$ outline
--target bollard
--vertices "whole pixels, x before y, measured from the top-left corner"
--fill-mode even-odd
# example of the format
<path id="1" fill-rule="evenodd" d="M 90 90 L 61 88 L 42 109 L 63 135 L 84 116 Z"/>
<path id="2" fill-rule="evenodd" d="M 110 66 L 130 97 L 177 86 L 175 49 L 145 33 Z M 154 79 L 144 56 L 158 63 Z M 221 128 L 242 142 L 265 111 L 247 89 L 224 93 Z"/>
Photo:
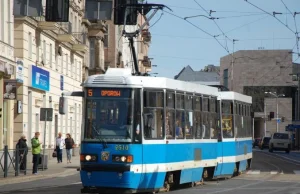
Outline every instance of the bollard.
<path id="1" fill-rule="evenodd" d="M 5 179 L 8 175 L 8 147 L 6 144 L 4 147 L 4 177 Z"/>
<path id="2" fill-rule="evenodd" d="M 20 154 L 19 150 L 19 146 L 16 147 L 15 156 L 15 176 L 19 176 L 19 152 Z"/>

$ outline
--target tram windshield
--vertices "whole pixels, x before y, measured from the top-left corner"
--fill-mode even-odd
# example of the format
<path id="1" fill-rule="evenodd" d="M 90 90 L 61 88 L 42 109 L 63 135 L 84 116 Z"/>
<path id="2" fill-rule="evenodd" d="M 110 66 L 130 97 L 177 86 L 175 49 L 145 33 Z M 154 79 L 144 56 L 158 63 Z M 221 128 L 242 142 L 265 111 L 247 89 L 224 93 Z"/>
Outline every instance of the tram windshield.
<path id="1" fill-rule="evenodd" d="M 85 127 L 84 139 L 89 140 L 98 140 L 108 142 L 131 142 L 134 137 L 133 134 L 134 121 L 133 116 L 134 111 L 133 94 L 134 91 L 131 89 L 114 89 L 97 88 L 89 89 L 87 91 L 88 96 L 86 100 Z"/>

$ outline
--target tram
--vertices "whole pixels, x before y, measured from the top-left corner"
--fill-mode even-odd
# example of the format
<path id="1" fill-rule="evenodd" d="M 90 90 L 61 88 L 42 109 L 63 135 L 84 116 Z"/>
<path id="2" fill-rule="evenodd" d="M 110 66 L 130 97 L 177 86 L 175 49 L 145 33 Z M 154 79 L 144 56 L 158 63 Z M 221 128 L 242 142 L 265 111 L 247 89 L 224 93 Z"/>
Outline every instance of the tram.
<path id="1" fill-rule="evenodd" d="M 183 184 L 189 184 L 193 186 L 205 180 L 234 176 L 250 167 L 252 156 L 252 145 L 251 110 L 252 98 L 235 92 L 221 91 L 217 88 L 193 83 L 158 77 L 140 76 L 133 76 L 130 69 L 109 68 L 105 74 L 89 76 L 83 84 L 84 89 L 82 96 L 84 100 L 82 137 L 80 159 L 80 174 L 83 187 L 81 193 L 130 193 L 167 191 Z"/>

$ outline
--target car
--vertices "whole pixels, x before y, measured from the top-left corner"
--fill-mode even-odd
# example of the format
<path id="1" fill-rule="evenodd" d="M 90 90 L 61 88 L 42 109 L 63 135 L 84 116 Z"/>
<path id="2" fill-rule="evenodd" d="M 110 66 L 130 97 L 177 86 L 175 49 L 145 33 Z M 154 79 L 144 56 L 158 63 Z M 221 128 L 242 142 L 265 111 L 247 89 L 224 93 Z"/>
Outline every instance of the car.
<path id="1" fill-rule="evenodd" d="M 259 146 L 260 140 L 261 142 L 261 138 L 255 138 L 253 142 L 253 148 L 255 148 L 255 146 Z"/>
<path id="2" fill-rule="evenodd" d="M 259 142 L 259 147 L 262 151 L 264 148 L 269 148 L 269 142 L 271 138 L 272 137 L 263 137 L 260 143 Z"/>
<path id="3" fill-rule="evenodd" d="M 289 137 L 289 135 L 290 134 L 277 132 L 272 135 L 270 140 L 269 143 L 269 152 L 273 152 L 275 150 L 282 151 L 286 151 L 284 152 L 289 153 L 291 148 L 291 141 Z"/>

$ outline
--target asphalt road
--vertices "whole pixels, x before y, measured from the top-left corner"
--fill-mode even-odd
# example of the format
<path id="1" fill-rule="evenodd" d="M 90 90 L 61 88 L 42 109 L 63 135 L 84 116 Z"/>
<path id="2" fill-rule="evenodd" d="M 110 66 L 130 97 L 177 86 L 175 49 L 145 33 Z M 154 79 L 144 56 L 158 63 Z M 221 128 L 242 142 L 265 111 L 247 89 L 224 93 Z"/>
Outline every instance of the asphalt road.
<path id="1" fill-rule="evenodd" d="M 295 153 L 287 154 L 278 152 L 270 153 L 266 151 L 255 150 L 253 158 L 254 158 L 251 170 L 237 177 L 230 179 L 217 181 L 207 182 L 204 185 L 192 188 L 183 189 L 169 192 L 171 194 L 213 194 L 217 193 L 230 194 L 242 193 L 243 194 L 270 194 L 300 194 L 300 153 Z M 1 186 L 0 193 L 7 193 L 22 194 L 26 193 L 35 194 L 79 194 L 81 187 L 80 178 L 78 174 L 76 175 L 36 181 L 11 185 Z"/>

